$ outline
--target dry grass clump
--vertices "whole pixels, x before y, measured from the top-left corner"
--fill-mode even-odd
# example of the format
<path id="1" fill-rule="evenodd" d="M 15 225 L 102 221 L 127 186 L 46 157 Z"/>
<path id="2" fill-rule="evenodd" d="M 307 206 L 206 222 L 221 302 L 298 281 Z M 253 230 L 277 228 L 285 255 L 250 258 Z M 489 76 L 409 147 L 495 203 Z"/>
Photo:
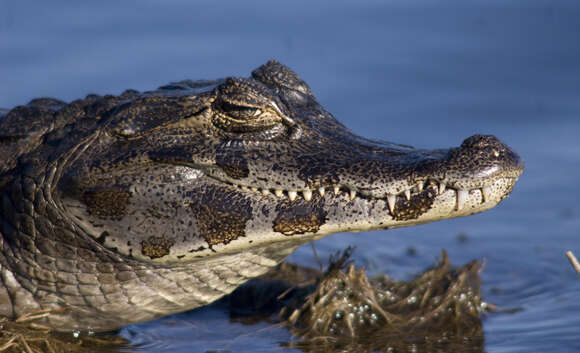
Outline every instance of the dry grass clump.
<path id="1" fill-rule="evenodd" d="M 580 263 L 577 259 L 572 251 L 569 250 L 565 253 L 575 271 L 580 275 Z"/>
<path id="2" fill-rule="evenodd" d="M 111 352 L 119 352 L 124 348 L 128 346 L 128 342 L 119 336 L 110 334 L 106 335 L 82 335 L 76 338 L 73 333 L 65 334 L 53 332 L 48 328 L 34 322 L 35 320 L 40 319 L 49 314 L 45 311 L 39 311 L 19 318 L 13 321 L 0 316 L 0 353 L 78 353 Z"/>
<path id="3" fill-rule="evenodd" d="M 337 351 L 360 352 L 382 351 L 387 352 L 446 352 L 450 351 L 483 352 L 483 334 L 480 315 L 484 305 L 480 297 L 479 262 L 474 261 L 458 269 L 452 269 L 446 253 L 442 251 L 442 258 L 435 266 L 408 282 L 394 281 L 385 276 L 370 280 L 363 270 L 347 262 L 351 251 L 347 249 L 340 258 L 334 260 L 314 290 L 300 306 L 284 308 L 281 313 L 286 319 L 285 323 L 298 340 L 287 345 L 308 352 L 333 352 Z"/>

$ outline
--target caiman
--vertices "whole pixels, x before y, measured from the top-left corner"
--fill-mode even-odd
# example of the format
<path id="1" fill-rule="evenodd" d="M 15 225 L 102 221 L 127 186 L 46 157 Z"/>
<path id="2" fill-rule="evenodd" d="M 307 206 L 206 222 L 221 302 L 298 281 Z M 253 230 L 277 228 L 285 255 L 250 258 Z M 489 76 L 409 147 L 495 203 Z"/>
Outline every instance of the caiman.
<path id="1" fill-rule="evenodd" d="M 511 149 L 492 135 L 474 135 L 464 140 L 459 147 L 429 150 L 362 138 L 351 132 L 320 105 L 307 84 L 296 73 L 274 60 L 252 71 L 250 78 L 229 78 L 210 81 L 180 81 L 143 94 L 130 89 L 119 95 L 91 96 L 68 103 L 48 98 L 34 99 L 28 104 L 4 112 L 0 122 L 0 315 L 14 319 L 33 312 L 49 312 L 40 323 L 58 330 L 81 330 L 104 331 L 205 305 L 227 294 L 250 279 L 262 275 L 304 243 L 332 233 L 386 229 L 475 214 L 493 207 L 509 195 L 524 167 L 521 158 Z"/>

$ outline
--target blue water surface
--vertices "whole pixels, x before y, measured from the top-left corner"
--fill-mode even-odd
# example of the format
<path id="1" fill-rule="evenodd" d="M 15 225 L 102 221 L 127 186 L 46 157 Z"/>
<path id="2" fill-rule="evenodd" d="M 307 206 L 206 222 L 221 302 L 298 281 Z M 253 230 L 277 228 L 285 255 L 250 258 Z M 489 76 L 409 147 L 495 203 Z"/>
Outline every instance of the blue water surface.
<path id="1" fill-rule="evenodd" d="M 486 352 L 580 352 L 580 278 L 572 269 L 563 253 L 570 248 L 580 255 L 580 57 L 580 2 L 571 0 L 487 0 L 289 1 L 202 1 L 104 0 L 91 2 L 60 0 L 46 1 L 0 0 L 0 107 L 9 108 L 43 95 L 70 101 L 90 93 L 117 94 L 128 88 L 149 90 L 173 80 L 243 76 L 272 57 L 291 67 L 309 84 L 322 104 L 349 128 L 363 136 L 429 148 L 455 146 L 474 133 L 494 134 L 520 153 L 527 167 L 511 197 L 494 209 L 479 215 L 398 230 L 328 236 L 315 244 L 321 258 L 352 244 L 356 245 L 355 260 L 372 274 L 386 273 L 402 280 L 428 267 L 445 248 L 456 265 L 476 259 L 486 259 L 482 291 L 486 301 L 507 309 L 518 308 L 514 313 L 494 313 L 484 318 Z M 248 326 L 230 322 L 228 314 L 213 306 L 122 329 L 121 333 L 144 352 L 258 352 L 289 351 L 278 344 L 292 338 L 285 329 L 265 323 Z M 305 265 L 318 266 L 309 246 L 300 248 L 289 260 Z M 406 256 L 410 247 L 417 250 L 417 256 Z M 467 241 L 458 242 L 458 234 L 467 234 Z"/>

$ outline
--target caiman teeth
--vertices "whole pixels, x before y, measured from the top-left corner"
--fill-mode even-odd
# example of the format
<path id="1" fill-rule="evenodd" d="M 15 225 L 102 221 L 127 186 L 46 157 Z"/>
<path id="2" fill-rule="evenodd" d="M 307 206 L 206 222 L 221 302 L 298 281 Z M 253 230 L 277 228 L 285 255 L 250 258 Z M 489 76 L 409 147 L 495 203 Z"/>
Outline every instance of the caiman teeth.
<path id="1" fill-rule="evenodd" d="M 466 190 L 457 190 L 457 201 L 456 210 L 459 211 L 464 207 L 466 199 L 467 199 L 468 195 L 468 191 Z"/>
<path id="2" fill-rule="evenodd" d="M 481 189 L 482 194 L 482 198 L 483 198 L 482 202 L 486 202 L 486 201 L 490 200 L 491 192 L 491 187 L 487 186 Z"/>
<path id="3" fill-rule="evenodd" d="M 491 200 L 494 192 L 490 186 L 485 186 L 480 188 L 468 189 L 457 189 L 452 186 L 448 187 L 445 183 L 430 179 L 429 180 L 417 182 L 407 189 L 394 194 L 388 194 L 382 197 L 376 197 L 347 186 L 335 185 L 332 186 L 333 193 L 338 196 L 344 191 L 351 202 L 360 194 L 364 197 L 385 200 L 392 216 L 395 212 L 398 198 L 403 198 L 409 202 L 413 195 L 421 193 L 427 188 L 434 191 L 437 195 L 442 195 L 448 190 L 454 191 L 456 201 L 455 210 L 460 211 L 465 208 L 470 191 L 477 190 L 481 193 L 481 204 Z M 325 197 L 327 187 L 322 186 L 315 189 L 292 190 L 278 189 L 260 188 L 253 186 L 238 185 L 232 184 L 243 191 L 250 191 L 257 192 L 267 197 L 272 196 L 279 198 L 285 198 L 286 194 L 290 201 L 295 201 L 300 193 L 306 201 L 311 201 L 315 192 L 318 192 L 321 198 Z"/>
<path id="4" fill-rule="evenodd" d="M 392 215 L 394 213 L 396 201 L 396 195 L 390 194 L 388 195 L 387 196 L 387 200 L 389 209 Z"/>
<path id="5" fill-rule="evenodd" d="M 355 199 L 356 195 L 356 191 L 354 190 L 350 190 L 349 197 L 351 201 Z"/>

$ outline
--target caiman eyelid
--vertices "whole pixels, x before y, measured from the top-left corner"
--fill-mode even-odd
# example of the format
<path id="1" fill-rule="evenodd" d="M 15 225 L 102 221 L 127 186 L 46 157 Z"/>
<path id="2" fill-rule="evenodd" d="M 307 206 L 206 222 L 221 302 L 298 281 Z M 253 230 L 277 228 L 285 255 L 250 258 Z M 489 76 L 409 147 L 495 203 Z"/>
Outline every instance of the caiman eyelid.
<path id="1" fill-rule="evenodd" d="M 297 123 L 285 113 L 284 107 L 281 107 L 282 102 L 279 102 L 273 97 L 263 104 L 259 106 L 246 105 L 242 100 L 240 103 L 218 97 L 212 101 L 213 109 L 213 121 L 215 126 L 227 132 L 236 133 L 253 131 L 253 132 L 269 130 L 275 125 L 285 126 L 287 128 L 297 127 Z"/>

